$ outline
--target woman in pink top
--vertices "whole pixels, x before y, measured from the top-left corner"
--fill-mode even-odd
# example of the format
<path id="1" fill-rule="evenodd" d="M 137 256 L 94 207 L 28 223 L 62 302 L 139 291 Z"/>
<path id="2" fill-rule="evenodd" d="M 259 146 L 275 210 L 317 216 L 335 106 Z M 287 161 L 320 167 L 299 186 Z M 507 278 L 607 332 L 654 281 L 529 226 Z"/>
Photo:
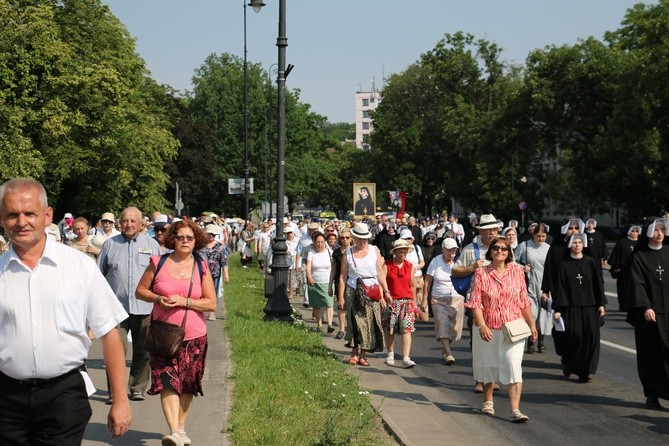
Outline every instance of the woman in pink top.
<path id="1" fill-rule="evenodd" d="M 161 405 L 171 433 L 163 437 L 162 444 L 181 445 L 192 443 L 185 433 L 185 426 L 192 400 L 194 395 L 203 394 L 202 383 L 207 346 L 207 336 L 204 312 L 214 311 L 216 306 L 216 294 L 212 278 L 206 262 L 200 261 L 202 273 L 192 252 L 205 246 L 207 242 L 206 236 L 193 221 L 184 220 L 173 224 L 168 232 L 165 243 L 168 248 L 173 249 L 156 275 L 155 271 L 161 256 L 154 256 L 139 283 L 136 292 L 137 298 L 154 303 L 152 318 L 180 325 L 186 312 L 185 338 L 178 355 L 173 358 L 150 354 L 151 376 L 152 384 L 148 394 L 161 394 Z"/>
<path id="2" fill-rule="evenodd" d="M 524 339 L 512 343 L 506 340 L 501 329 L 503 324 L 523 317 L 531 329 L 533 343 L 538 336 L 527 292 L 523 267 L 513 262 L 513 254 L 509 241 L 503 237 L 496 237 L 490 244 L 485 256 L 491 263 L 476 270 L 469 300 L 464 306 L 472 310 L 475 324 L 479 329 L 479 337 L 472 333 L 473 367 L 475 381 L 484 383 L 484 400 L 482 412 L 489 415 L 494 415 L 493 395 L 493 382 L 500 382 L 508 386 L 509 400 L 511 411 L 511 421 L 520 423 L 528 421 L 528 417 L 520 412 L 519 407 L 522 388 L 522 361 L 524 350 Z"/>

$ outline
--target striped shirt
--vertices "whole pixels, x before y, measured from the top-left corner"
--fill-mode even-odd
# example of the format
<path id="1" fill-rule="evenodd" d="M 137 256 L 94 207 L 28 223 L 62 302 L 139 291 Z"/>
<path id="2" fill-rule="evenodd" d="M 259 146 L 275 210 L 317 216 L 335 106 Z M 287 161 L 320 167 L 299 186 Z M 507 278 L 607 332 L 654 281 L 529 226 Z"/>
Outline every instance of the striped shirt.
<path id="1" fill-rule="evenodd" d="M 474 276 L 469 300 L 464 307 L 472 309 L 478 308 L 483 310 L 484 321 L 489 328 L 499 330 L 502 324 L 522 317 L 522 310 L 530 306 L 530 302 L 528 298 L 523 267 L 513 263 L 507 263 L 505 273 L 500 277 L 491 264 L 477 269 Z"/>

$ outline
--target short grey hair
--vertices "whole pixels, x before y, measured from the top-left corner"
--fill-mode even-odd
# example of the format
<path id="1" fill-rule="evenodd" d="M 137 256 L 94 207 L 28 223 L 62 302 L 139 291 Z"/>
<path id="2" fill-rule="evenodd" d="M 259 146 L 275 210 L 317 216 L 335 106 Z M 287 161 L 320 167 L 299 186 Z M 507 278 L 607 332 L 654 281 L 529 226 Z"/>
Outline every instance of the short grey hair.
<path id="1" fill-rule="evenodd" d="M 48 200 L 46 191 L 43 185 L 35 179 L 27 177 L 17 177 L 6 182 L 0 186 L 0 212 L 4 204 L 4 200 L 7 194 L 14 193 L 19 193 L 29 189 L 34 189 L 38 191 L 38 198 L 40 205 L 44 208 L 48 208 Z"/>
<path id="2" fill-rule="evenodd" d="M 141 211 L 137 207 L 131 206 L 124 209 L 121 214 L 121 220 L 123 220 L 124 216 L 129 213 L 134 213 L 138 216 L 138 221 L 140 221 L 143 219 L 143 215 Z"/>

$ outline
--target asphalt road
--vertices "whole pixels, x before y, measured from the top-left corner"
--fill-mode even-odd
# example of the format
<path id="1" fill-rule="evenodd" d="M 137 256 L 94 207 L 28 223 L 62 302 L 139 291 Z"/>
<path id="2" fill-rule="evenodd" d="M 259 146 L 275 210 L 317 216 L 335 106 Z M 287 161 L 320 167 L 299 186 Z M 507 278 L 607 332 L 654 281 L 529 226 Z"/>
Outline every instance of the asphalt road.
<path id="1" fill-rule="evenodd" d="M 470 424 L 463 427 L 471 433 L 472 444 L 530 444 L 539 442 L 542 446 L 573 444 L 606 445 L 627 445 L 631 444 L 660 445 L 669 444 L 669 410 L 656 411 L 647 409 L 637 373 L 633 328 L 624 321 L 624 314 L 617 311 L 618 306 L 614 281 L 609 277 L 604 278 L 609 302 L 606 322 L 601 335 L 602 344 L 599 368 L 591 383 L 579 383 L 574 375 L 570 380 L 564 377 L 550 337 L 546 337 L 547 353 L 526 354 L 523 363 L 524 383 L 521 410 L 530 417 L 530 422 L 521 426 L 508 422 L 508 401 L 505 389 L 495 393 L 496 416 L 492 417 L 461 417 L 460 422 Z M 433 386 L 443 393 L 443 411 L 470 413 L 481 407 L 482 396 L 474 393 L 468 332 L 453 348 L 457 363 L 453 366 L 442 365 L 440 358 L 441 347 L 434 338 L 432 322 L 417 322 L 418 329 L 413 339 L 412 358 L 420 365 L 414 369 L 420 377 L 415 384 Z"/>

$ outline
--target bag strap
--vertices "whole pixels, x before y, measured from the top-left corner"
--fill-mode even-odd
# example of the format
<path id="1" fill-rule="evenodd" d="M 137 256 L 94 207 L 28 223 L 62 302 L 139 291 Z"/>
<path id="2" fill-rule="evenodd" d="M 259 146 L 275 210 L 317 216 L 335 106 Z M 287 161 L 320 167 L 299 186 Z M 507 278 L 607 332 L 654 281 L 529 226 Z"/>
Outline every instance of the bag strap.
<path id="1" fill-rule="evenodd" d="M 190 280 L 188 293 L 186 298 L 190 298 L 191 293 L 193 285 L 193 278 L 195 270 L 196 264 L 199 272 L 200 280 L 202 282 L 204 271 L 203 273 L 203 268 L 202 261 L 198 255 L 193 255 L 194 261 L 193 267 Z M 149 288 L 152 290 L 158 273 L 165 263 L 170 254 L 171 253 L 164 253 L 160 258 L 157 264 L 151 284 Z M 188 312 L 188 309 L 186 309 L 182 322 L 181 327 L 184 330 Z M 150 321 L 153 321 L 153 312 L 151 312 L 151 316 Z"/>
<path id="2" fill-rule="evenodd" d="M 478 244 L 475 242 L 473 242 L 473 247 L 475 252 L 475 256 L 477 261 L 480 260 L 480 252 Z"/>

